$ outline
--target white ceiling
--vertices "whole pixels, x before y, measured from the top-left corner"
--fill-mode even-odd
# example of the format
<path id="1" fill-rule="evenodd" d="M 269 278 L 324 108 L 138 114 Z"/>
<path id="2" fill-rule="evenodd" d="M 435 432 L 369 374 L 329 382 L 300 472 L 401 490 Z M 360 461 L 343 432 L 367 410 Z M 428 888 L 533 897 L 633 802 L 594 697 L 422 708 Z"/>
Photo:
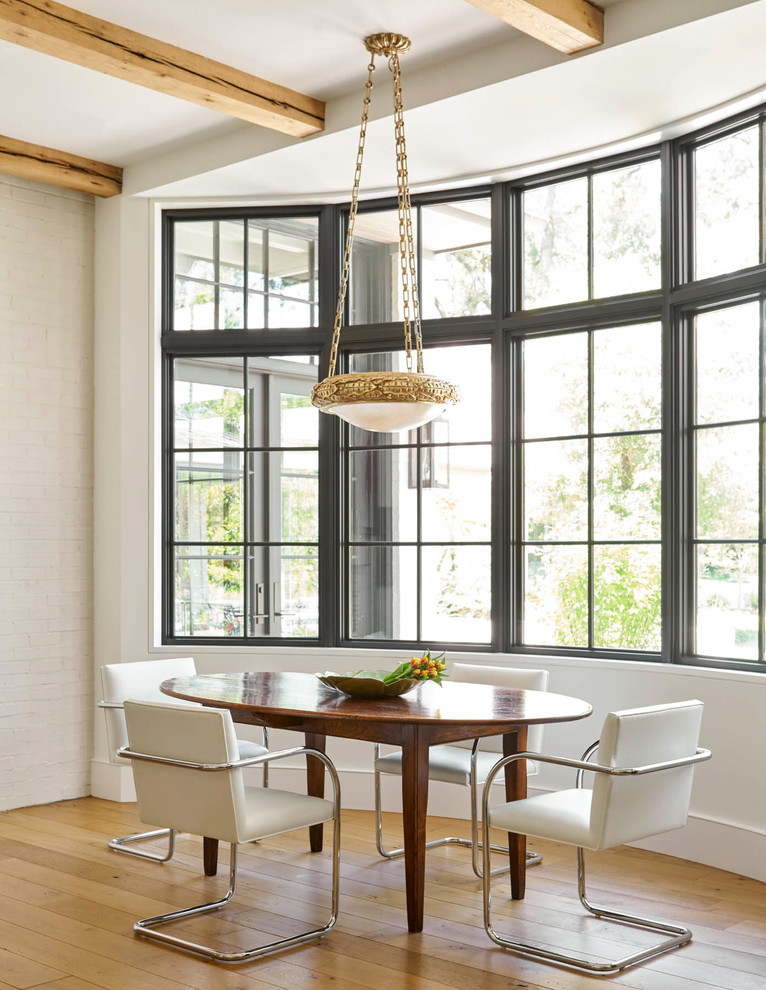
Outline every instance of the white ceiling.
<path id="1" fill-rule="evenodd" d="M 367 62 L 361 39 L 374 31 L 393 30 L 410 35 L 414 48 L 407 58 L 408 72 L 517 34 L 510 27 L 460 0 L 215 0 L 70 0 L 76 9 L 222 62 L 326 101 L 357 84 Z M 239 120 L 7 43 L 0 42 L 0 91 L 14 97 L 0 101 L 0 134 L 124 166 L 160 153 L 189 140 L 213 139 L 243 126 Z"/>
<path id="2" fill-rule="evenodd" d="M 586 154 L 619 142 L 645 142 L 669 131 L 667 125 L 766 86 L 762 40 L 766 35 L 766 0 L 606 0 L 606 45 L 577 56 L 565 57 L 460 0 L 279 0 L 130 0 L 69 0 L 76 8 L 328 101 L 326 132 L 301 141 L 0 41 L 0 86 L 8 98 L 0 102 L 0 133 L 124 166 L 126 192 L 176 198 L 207 197 L 238 199 L 348 198 L 367 55 L 360 41 L 375 30 L 396 30 L 411 36 L 414 48 L 403 60 L 411 175 L 416 186 L 426 187 L 511 174 L 572 152 Z M 393 182 L 389 79 L 383 61 L 379 61 L 364 185 L 368 194 L 389 190 Z"/>

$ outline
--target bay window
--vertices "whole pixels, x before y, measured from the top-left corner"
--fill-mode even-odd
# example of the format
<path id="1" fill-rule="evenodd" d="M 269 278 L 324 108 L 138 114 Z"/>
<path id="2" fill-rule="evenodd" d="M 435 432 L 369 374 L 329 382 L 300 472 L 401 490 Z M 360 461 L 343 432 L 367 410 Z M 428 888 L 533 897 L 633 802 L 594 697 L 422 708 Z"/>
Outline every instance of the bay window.
<path id="1" fill-rule="evenodd" d="M 482 188 L 413 196 L 413 225 L 419 274 L 426 370 L 459 384 L 463 402 L 420 430 L 372 434 L 317 412 L 309 403 L 312 385 L 327 374 L 345 207 L 166 210 L 163 255 L 163 637 L 167 643 L 247 644 L 293 642 L 327 646 L 436 647 L 725 665 L 758 671 L 766 659 L 764 311 L 766 296 L 764 108 L 657 147 Z M 346 371 L 402 370 L 399 234 L 395 200 L 360 204 L 339 364 Z"/>

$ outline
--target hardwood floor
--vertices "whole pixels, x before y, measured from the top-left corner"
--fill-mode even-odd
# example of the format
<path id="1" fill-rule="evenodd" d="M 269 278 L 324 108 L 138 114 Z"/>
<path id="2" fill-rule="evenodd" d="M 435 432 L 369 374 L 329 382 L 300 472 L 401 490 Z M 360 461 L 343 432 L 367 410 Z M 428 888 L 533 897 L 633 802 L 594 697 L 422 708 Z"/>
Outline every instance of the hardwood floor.
<path id="1" fill-rule="evenodd" d="M 386 862 L 375 854 L 371 813 L 344 812 L 341 914 L 337 927 L 322 941 L 237 966 L 216 965 L 132 936 L 134 920 L 209 899 L 226 889 L 225 846 L 219 878 L 202 877 L 202 839 L 180 835 L 175 859 L 164 866 L 108 851 L 105 838 L 139 830 L 135 807 L 90 798 L 0 813 L 0 990 L 43 987 L 47 990 L 257 990 L 323 988 L 334 990 L 508 990 L 583 990 L 605 984 L 603 980 L 526 960 L 493 946 L 482 929 L 480 885 L 470 870 L 470 851 L 452 846 L 430 851 L 427 858 L 425 930 L 422 934 L 407 933 L 402 860 Z M 589 857 L 589 889 L 595 901 L 691 925 L 695 935 L 692 944 L 610 979 L 616 986 L 638 990 L 764 990 L 766 986 L 766 884 L 684 861 L 625 847 Z M 185 930 L 220 946 L 252 947 L 326 917 L 330 867 L 328 853 L 309 854 L 307 831 L 240 848 L 240 887 L 231 908 L 186 923 Z M 505 884 L 496 886 L 497 913 L 525 937 L 550 944 L 608 954 L 653 941 L 650 934 L 584 917 L 575 892 L 574 849 L 532 840 L 530 846 L 543 852 L 544 864 L 529 871 L 526 901 L 510 905 Z M 466 822 L 431 818 L 429 835 L 467 834 Z M 387 834 L 395 835 L 399 816 L 386 817 Z"/>

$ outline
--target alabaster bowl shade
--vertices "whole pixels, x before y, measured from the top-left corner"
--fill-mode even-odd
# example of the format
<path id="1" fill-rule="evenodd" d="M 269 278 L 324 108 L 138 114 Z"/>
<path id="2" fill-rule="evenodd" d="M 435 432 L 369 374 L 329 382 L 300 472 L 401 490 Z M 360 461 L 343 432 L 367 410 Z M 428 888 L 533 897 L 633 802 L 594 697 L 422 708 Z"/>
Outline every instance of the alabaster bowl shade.
<path id="1" fill-rule="evenodd" d="M 459 391 L 450 383 L 437 377 L 421 373 L 384 371 L 355 373 L 332 376 L 317 384 L 312 391 L 312 403 L 323 411 L 333 413 L 352 425 L 375 432 L 390 432 L 417 428 L 436 418 L 449 406 L 459 401 Z"/>

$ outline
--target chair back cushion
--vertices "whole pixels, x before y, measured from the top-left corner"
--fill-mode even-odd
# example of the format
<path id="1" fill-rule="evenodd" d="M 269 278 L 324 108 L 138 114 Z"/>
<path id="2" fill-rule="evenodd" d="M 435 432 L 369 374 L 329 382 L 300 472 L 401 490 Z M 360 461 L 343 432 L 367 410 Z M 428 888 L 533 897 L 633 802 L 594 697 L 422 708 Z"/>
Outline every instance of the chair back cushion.
<path id="1" fill-rule="evenodd" d="M 160 692 L 159 685 L 168 678 L 179 676 L 191 676 L 196 673 L 195 662 L 192 657 L 184 657 L 111 664 L 101 666 L 102 701 L 121 703 L 127 698 L 135 698 L 170 702 L 168 698 Z M 127 745 L 128 740 L 123 711 L 118 709 L 105 709 L 108 743 L 111 757 L 120 748 Z M 193 704 L 178 700 L 176 705 Z"/>
<path id="2" fill-rule="evenodd" d="M 238 823 L 244 823 L 245 798 L 241 770 L 207 772 L 137 760 L 132 760 L 140 819 L 147 824 L 162 826 L 232 842 L 238 842 Z M 224 710 L 137 700 L 125 700 L 125 715 L 130 748 L 136 752 L 197 763 L 214 764 L 232 762 L 238 759 L 237 742 L 230 713 Z"/>
<path id="3" fill-rule="evenodd" d="M 591 811 L 591 831 L 595 849 L 604 849 L 684 826 L 687 817 L 694 769 L 694 765 L 637 776 L 613 777 L 595 773 Z M 693 756 L 697 750 L 703 707 L 701 700 L 681 702 L 610 713 L 605 719 L 596 760 L 602 765 L 614 767 L 637 767 Z"/>
<path id="4" fill-rule="evenodd" d="M 450 681 L 475 683 L 515 689 L 543 691 L 547 691 L 549 674 L 548 670 L 492 666 L 481 666 L 455 662 L 450 669 Z M 539 752 L 542 746 L 543 724 L 528 726 L 527 750 Z M 485 752 L 502 753 L 502 736 L 494 736 L 481 739 L 480 749 Z M 474 740 L 470 739 L 452 744 L 464 748 L 472 748 Z"/>

